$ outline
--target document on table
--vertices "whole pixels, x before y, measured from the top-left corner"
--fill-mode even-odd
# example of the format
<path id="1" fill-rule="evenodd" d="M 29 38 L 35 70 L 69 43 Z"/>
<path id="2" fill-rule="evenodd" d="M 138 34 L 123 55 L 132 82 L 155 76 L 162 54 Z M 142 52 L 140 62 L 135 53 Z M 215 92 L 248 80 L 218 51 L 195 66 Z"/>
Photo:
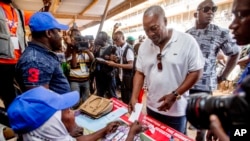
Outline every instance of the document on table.
<path id="1" fill-rule="evenodd" d="M 141 103 L 136 103 L 135 106 L 135 111 L 133 111 L 128 120 L 132 122 L 135 122 L 133 121 L 138 120 L 142 110 L 143 104 Z"/>
<path id="2" fill-rule="evenodd" d="M 88 115 L 81 114 L 77 116 L 76 116 L 75 120 L 76 118 L 76 123 L 80 126 L 92 131 L 94 131 L 94 132 L 103 128 L 107 125 L 107 123 L 111 122 L 112 121 L 118 120 L 120 116 L 121 116 L 127 113 L 128 112 L 127 108 L 121 107 L 123 108 L 119 108 L 102 117 L 98 119 L 93 119 L 87 116 Z"/>

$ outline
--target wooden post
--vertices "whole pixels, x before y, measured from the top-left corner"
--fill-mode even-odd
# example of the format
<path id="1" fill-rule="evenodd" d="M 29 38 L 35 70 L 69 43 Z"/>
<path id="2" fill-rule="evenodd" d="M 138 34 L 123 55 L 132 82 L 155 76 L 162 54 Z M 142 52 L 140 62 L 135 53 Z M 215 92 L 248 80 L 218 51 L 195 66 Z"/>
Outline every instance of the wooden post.
<path id="1" fill-rule="evenodd" d="M 104 11 L 104 15 L 103 13 L 101 21 L 97 34 L 98 36 L 98 34 L 102 29 L 103 25 L 107 15 L 109 5 L 111 1 L 112 0 L 108 0 L 106 4 L 105 10 Z"/>

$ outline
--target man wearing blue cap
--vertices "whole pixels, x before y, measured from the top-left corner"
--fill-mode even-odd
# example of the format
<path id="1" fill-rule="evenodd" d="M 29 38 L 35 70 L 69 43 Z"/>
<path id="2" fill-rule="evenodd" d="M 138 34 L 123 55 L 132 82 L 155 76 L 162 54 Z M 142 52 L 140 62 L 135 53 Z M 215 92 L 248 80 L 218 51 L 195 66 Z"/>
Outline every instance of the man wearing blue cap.
<path id="1" fill-rule="evenodd" d="M 78 136 L 77 138 L 73 138 L 69 133 L 77 127 L 75 120 L 75 115 L 73 111 L 68 108 L 76 104 L 79 100 L 79 93 L 76 91 L 65 93 L 61 95 L 41 86 L 36 88 L 29 90 L 24 93 L 16 98 L 9 107 L 7 112 L 8 112 L 11 128 L 17 133 L 22 134 L 24 141 L 80 141 L 84 141 L 97 140 L 105 136 L 106 134 L 114 132 L 120 124 L 119 122 L 115 121 L 110 123 L 105 127 L 99 130 L 92 134 L 84 136 L 85 135 Z M 135 121 L 132 125 L 128 135 L 127 141 L 132 141 L 137 133 L 143 130 L 142 125 Z"/>
<path id="2" fill-rule="evenodd" d="M 70 91 L 70 87 L 68 82 L 62 71 L 59 60 L 57 56 L 54 51 L 60 50 L 61 46 L 61 42 L 62 38 L 60 34 L 60 30 L 67 30 L 68 26 L 58 23 L 56 19 L 48 12 L 37 12 L 31 17 L 29 25 L 31 31 L 32 37 L 32 41 L 28 45 L 28 46 L 21 57 L 16 66 L 16 79 L 19 84 L 22 91 L 26 91 L 27 90 L 41 85 L 54 91 L 60 94 L 65 93 Z"/>

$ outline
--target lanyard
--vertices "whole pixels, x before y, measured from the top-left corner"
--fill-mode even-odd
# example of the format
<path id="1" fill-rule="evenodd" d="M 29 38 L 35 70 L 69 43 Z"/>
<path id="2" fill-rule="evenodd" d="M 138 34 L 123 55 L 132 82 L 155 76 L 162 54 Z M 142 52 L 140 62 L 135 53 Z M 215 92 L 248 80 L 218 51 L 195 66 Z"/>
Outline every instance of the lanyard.
<path id="1" fill-rule="evenodd" d="M 78 55 L 78 59 L 77 59 L 79 63 L 85 63 L 85 53 L 82 53 Z"/>

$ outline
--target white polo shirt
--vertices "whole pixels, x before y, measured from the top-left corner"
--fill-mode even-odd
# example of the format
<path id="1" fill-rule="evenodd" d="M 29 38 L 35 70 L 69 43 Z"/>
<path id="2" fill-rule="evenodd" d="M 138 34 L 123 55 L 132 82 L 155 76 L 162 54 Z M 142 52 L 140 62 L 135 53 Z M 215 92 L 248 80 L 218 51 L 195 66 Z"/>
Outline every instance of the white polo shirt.
<path id="1" fill-rule="evenodd" d="M 199 47 L 196 41 L 192 36 L 185 33 L 180 32 L 173 29 L 172 37 L 162 50 L 162 64 L 163 68 L 160 72 L 157 67 L 157 54 L 160 53 L 160 48 L 154 44 L 150 39 L 146 39 L 141 45 L 139 49 L 136 65 L 136 69 L 144 74 L 146 81 L 148 89 L 147 100 L 147 107 L 156 112 L 159 113 L 170 116 L 184 116 L 187 104 L 186 96 L 190 93 L 188 91 L 181 96 L 181 99 L 177 100 L 173 105 L 168 112 L 163 112 L 158 111 L 157 107 L 159 107 L 162 103 L 156 102 L 163 96 L 170 93 L 178 88 L 183 82 L 189 72 L 195 71 L 203 68 L 204 64 L 204 59 Z"/>

